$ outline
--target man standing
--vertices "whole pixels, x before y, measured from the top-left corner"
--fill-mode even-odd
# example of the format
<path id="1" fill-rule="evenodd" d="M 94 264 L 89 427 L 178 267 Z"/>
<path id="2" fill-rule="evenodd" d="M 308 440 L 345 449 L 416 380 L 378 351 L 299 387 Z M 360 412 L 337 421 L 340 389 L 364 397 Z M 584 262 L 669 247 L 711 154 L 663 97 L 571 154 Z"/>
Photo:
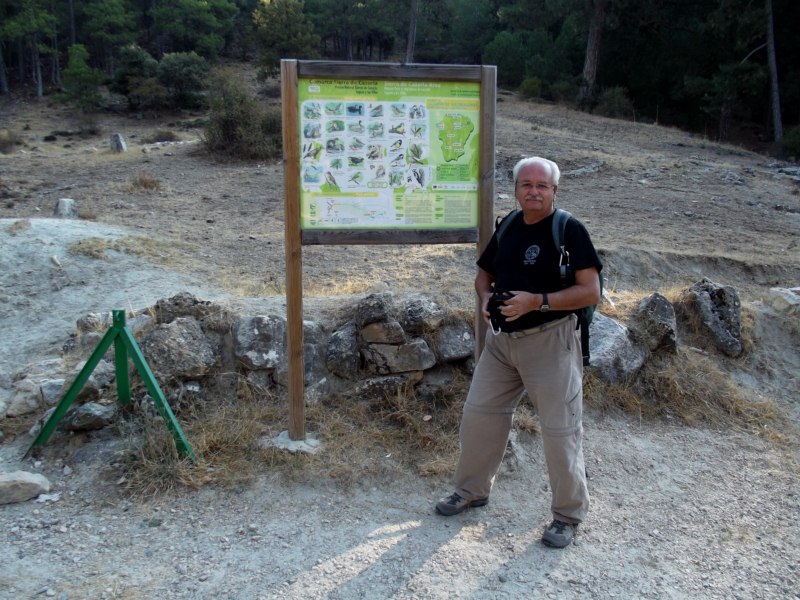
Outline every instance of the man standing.
<path id="1" fill-rule="evenodd" d="M 560 271 L 561 254 L 555 246 L 552 229 L 560 172 L 555 162 L 534 156 L 519 161 L 513 170 L 515 195 L 521 209 L 505 229 L 499 244 L 497 230 L 477 262 L 479 269 L 474 283 L 485 319 L 492 320 L 464 407 L 460 431 L 461 452 L 454 479 L 456 491 L 436 504 L 436 511 L 448 517 L 488 503 L 490 491 L 504 454 L 515 410 L 524 388 L 537 407 L 541 425 L 543 445 L 552 493 L 552 519 L 541 539 L 546 545 L 563 548 L 572 542 L 577 526 L 587 515 L 589 504 L 582 446 L 582 385 L 583 361 L 575 311 L 600 301 L 599 273 L 603 266 L 583 224 L 571 217 L 565 226 L 564 239 L 574 277 L 564 287 Z"/>

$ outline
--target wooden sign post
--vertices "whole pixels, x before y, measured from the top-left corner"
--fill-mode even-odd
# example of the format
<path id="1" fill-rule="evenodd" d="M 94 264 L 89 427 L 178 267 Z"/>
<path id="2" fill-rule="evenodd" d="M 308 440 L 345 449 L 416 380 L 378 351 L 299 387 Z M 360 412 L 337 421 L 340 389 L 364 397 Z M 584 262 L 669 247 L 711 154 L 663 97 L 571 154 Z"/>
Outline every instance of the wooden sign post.
<path id="1" fill-rule="evenodd" d="M 305 61 L 281 60 L 281 80 L 284 158 L 288 381 L 290 408 L 290 439 L 305 440 L 302 305 L 302 245 L 313 245 L 477 243 L 479 253 L 490 240 L 493 229 L 496 66 L 477 66 Z M 476 339 L 481 341 L 486 328 L 482 318 L 476 318 Z"/>

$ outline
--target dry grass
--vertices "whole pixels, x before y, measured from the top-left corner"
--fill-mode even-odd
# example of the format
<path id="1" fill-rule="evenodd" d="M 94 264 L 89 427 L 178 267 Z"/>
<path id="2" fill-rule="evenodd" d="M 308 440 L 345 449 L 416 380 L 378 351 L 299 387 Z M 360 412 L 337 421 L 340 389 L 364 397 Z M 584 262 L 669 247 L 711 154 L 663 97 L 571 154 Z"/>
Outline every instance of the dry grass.
<path id="1" fill-rule="evenodd" d="M 18 146 L 22 145 L 22 140 L 20 136 L 11 130 L 5 129 L 0 130 L 0 154 L 10 154 L 14 152 Z"/>
<path id="2" fill-rule="evenodd" d="M 24 231 L 31 228 L 31 223 L 29 219 L 19 219 L 7 227 L 5 231 L 11 235 Z"/>
<path id="3" fill-rule="evenodd" d="M 161 190 L 161 184 L 153 175 L 145 171 L 139 171 L 134 177 L 128 185 L 129 192 L 143 192 L 141 191 L 149 192 Z"/>
<path id="4" fill-rule="evenodd" d="M 315 454 L 295 454 L 259 443 L 288 429 L 288 401 L 285 395 L 274 396 L 241 380 L 230 398 L 215 397 L 215 401 L 191 414 L 180 413 L 179 418 L 199 460 L 195 465 L 180 458 L 163 423 L 143 429 L 141 448 L 128 466 L 125 484 L 132 494 L 152 494 L 178 485 L 196 487 L 210 483 L 226 486 L 243 483 L 266 471 L 279 473 L 290 480 L 307 482 L 331 478 L 346 487 L 363 478 L 412 473 L 425 477 L 451 475 L 458 456 L 458 433 L 462 407 L 470 380 L 466 374 L 434 400 L 420 400 L 410 388 L 384 398 L 329 398 L 305 409 L 306 434 L 321 441 L 323 450 Z M 781 444 L 790 439 L 790 426 L 774 401 L 751 396 L 730 374 L 730 360 L 685 346 L 676 355 L 653 356 L 633 382 L 608 385 L 590 369 L 585 372 L 584 395 L 587 408 L 603 412 L 618 413 L 645 420 L 671 419 L 687 426 L 740 429 Z M 541 428 L 533 405 L 524 399 L 515 413 L 514 429 L 537 436 Z M 616 318 L 630 314 L 642 295 L 617 295 L 613 309 Z M 753 314 L 744 310 L 743 327 L 746 346 L 752 346 Z M 746 354 L 738 363 L 740 368 L 748 359 Z"/>
<path id="5" fill-rule="evenodd" d="M 633 383 L 606 384 L 591 372 L 587 373 L 584 389 L 587 406 L 605 411 L 619 412 L 646 419 L 671 418 L 689 426 L 737 428 L 778 441 L 783 440 L 789 424 L 775 402 L 764 398 L 754 397 L 723 369 L 719 362 L 702 352 L 691 348 L 680 350 L 677 355 L 651 358 Z"/>
<path id="6" fill-rule="evenodd" d="M 178 455 L 174 442 L 163 422 L 139 417 L 131 421 L 127 433 L 135 450 L 124 466 L 124 474 L 120 481 L 125 491 L 136 496 L 151 496 L 180 486 L 195 488 L 211 483 L 228 487 L 246 482 L 267 471 L 280 473 L 290 480 L 308 482 L 330 477 L 347 487 L 364 477 L 413 472 L 426 476 L 450 473 L 454 467 L 458 449 L 458 431 L 465 380 L 454 385 L 452 390 L 432 402 L 420 400 L 410 393 L 400 393 L 384 399 L 334 399 L 306 408 L 306 433 L 322 442 L 323 450 L 316 454 L 295 454 L 261 443 L 288 429 L 287 397 L 271 395 L 241 379 L 234 397 L 194 406 L 192 414 L 180 413 L 178 418 L 198 460 L 196 464 Z"/>
<path id="7" fill-rule="evenodd" d="M 178 261 L 188 246 L 179 242 L 167 242 L 144 236 L 125 236 L 117 239 L 109 239 L 97 237 L 86 238 L 73 243 L 67 247 L 70 254 L 86 256 L 90 258 L 101 259 L 107 258 L 107 251 L 121 252 L 127 254 L 146 257 L 164 264 L 172 264 Z"/>

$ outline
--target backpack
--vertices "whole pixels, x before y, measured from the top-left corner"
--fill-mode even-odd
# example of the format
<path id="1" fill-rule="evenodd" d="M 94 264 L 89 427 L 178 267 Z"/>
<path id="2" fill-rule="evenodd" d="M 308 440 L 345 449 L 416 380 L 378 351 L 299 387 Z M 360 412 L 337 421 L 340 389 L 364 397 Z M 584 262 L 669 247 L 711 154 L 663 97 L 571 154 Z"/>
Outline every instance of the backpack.
<path id="1" fill-rule="evenodd" d="M 561 285 L 562 289 L 574 284 L 575 278 L 570 263 L 569 253 L 564 243 L 564 235 L 567 221 L 573 216 L 568 211 L 561 209 L 555 209 L 552 225 L 552 233 L 555 244 L 560 254 L 559 264 Z M 595 304 L 573 311 L 578 317 L 578 321 L 581 332 L 581 345 L 584 365 L 588 366 L 590 361 L 589 342 L 589 327 L 592 321 L 597 305 Z M 498 218 L 496 225 L 496 235 L 498 248 L 504 233 L 514 219 L 521 213 L 521 209 L 513 209 L 506 217 Z M 599 275 L 600 288 L 602 297 L 604 282 L 602 271 Z"/>

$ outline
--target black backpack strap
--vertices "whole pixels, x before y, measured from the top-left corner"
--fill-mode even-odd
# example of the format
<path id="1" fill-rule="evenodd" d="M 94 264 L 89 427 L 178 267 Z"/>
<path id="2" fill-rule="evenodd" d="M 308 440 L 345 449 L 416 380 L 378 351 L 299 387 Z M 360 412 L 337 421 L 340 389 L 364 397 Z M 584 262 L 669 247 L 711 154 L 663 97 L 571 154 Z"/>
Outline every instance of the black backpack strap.
<path id="1" fill-rule="evenodd" d="M 584 366 L 588 366 L 590 362 L 589 335 L 589 323 L 585 311 L 579 311 L 577 314 L 580 331 L 581 341 L 581 346 Z"/>
<path id="2" fill-rule="evenodd" d="M 556 209 L 554 215 L 552 225 L 552 234 L 556 247 L 560 254 L 559 264 L 560 270 L 561 287 L 565 288 L 570 285 L 569 274 L 570 257 L 565 245 L 565 233 L 566 223 L 573 216 L 568 211 L 561 209 Z"/>
<path id="3" fill-rule="evenodd" d="M 498 248 L 503 235 L 510 225 L 515 218 L 523 212 L 519 209 L 514 209 L 504 217 L 500 218 L 499 216 L 496 222 L 496 233 Z"/>

